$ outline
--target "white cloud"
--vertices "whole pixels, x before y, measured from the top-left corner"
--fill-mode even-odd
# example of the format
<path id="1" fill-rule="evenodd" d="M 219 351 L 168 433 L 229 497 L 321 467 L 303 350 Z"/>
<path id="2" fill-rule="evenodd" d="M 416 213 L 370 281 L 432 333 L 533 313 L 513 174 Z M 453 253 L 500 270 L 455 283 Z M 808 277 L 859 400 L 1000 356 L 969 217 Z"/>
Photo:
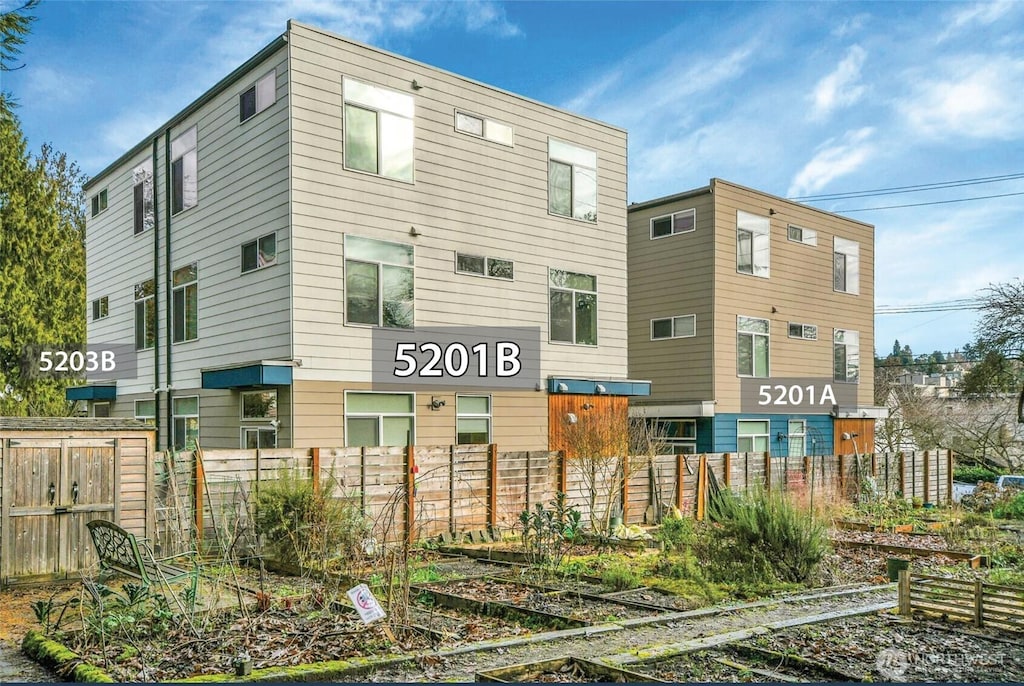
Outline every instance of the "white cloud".
<path id="1" fill-rule="evenodd" d="M 811 115 L 815 119 L 823 119 L 837 109 L 848 107 L 856 103 L 865 92 L 865 88 L 860 82 L 861 70 L 867 55 L 866 51 L 858 45 L 853 45 L 844 58 L 833 71 L 818 82 L 811 97 L 813 105 Z"/>
<path id="2" fill-rule="evenodd" d="M 870 18 L 869 14 L 859 14 L 854 16 L 845 18 L 841 23 L 832 30 L 831 35 L 839 39 L 843 39 L 860 32 L 863 27 L 867 24 Z"/>
<path id="3" fill-rule="evenodd" d="M 978 55 L 958 58 L 939 66 L 940 77 L 922 80 L 915 89 L 909 100 L 899 105 L 910 126 L 920 135 L 931 138 L 943 138 L 958 136 L 974 139 L 1001 140 L 1014 140 L 1024 135 L 1024 100 L 1019 95 L 1024 92 L 1024 59 L 1015 59 L 1008 56 Z"/>
<path id="4" fill-rule="evenodd" d="M 848 132 L 840 140 L 830 139 L 820 146 L 812 159 L 797 173 L 786 194 L 791 197 L 813 193 L 820 190 L 833 180 L 857 170 L 870 159 L 874 151 L 874 147 L 870 140 L 875 130 L 871 127 L 866 127 Z"/>
<path id="5" fill-rule="evenodd" d="M 948 13 L 947 28 L 936 38 L 936 42 L 942 42 L 966 29 L 978 26 L 988 26 L 998 21 L 1011 11 L 1017 3 L 1012 0 L 995 0 L 971 4 L 965 7 L 960 6 L 955 10 Z"/>
<path id="6" fill-rule="evenodd" d="M 32 64 L 26 67 L 28 73 L 25 82 L 25 97 L 35 102 L 36 106 L 43 105 L 50 107 L 56 107 L 75 102 L 89 93 L 91 79 L 85 78 L 79 75 L 60 71 L 45 65 Z"/>

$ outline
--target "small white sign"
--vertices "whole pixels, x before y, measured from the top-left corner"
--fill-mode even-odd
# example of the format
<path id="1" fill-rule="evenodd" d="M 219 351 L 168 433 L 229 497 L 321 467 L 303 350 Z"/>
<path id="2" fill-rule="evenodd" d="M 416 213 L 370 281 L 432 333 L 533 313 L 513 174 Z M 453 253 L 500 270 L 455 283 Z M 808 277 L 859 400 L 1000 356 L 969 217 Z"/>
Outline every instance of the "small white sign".
<path id="1" fill-rule="evenodd" d="M 364 623 L 368 624 L 376 620 L 386 617 L 385 612 L 366 584 L 361 584 L 347 591 L 348 596 L 359 613 L 361 618 Z"/>

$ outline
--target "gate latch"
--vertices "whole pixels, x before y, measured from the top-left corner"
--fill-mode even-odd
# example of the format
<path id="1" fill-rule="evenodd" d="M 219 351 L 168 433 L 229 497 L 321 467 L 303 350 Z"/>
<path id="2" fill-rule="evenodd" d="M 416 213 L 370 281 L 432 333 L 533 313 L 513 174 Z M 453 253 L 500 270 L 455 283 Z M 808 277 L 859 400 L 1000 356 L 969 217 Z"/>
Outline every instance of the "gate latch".
<path id="1" fill-rule="evenodd" d="M 68 506 L 58 506 L 54 508 L 54 513 L 57 514 L 64 514 L 69 512 L 69 510 Z"/>
<path id="2" fill-rule="evenodd" d="M 79 496 L 79 486 L 77 481 L 74 481 L 72 485 L 71 491 L 72 499 L 72 504 L 77 504 Z"/>
<path id="3" fill-rule="evenodd" d="M 48 495 L 48 499 L 49 505 L 53 506 L 55 499 L 56 489 L 55 485 L 52 481 L 47 489 Z"/>

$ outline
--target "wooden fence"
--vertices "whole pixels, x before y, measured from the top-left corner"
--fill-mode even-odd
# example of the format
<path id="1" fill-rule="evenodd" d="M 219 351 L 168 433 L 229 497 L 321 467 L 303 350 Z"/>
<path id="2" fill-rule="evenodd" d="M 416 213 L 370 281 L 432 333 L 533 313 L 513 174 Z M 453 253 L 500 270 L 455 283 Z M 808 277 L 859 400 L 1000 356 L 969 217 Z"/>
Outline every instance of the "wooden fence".
<path id="1" fill-rule="evenodd" d="M 968 580 L 912 574 L 907 570 L 900 570 L 899 575 L 899 612 L 908 617 L 916 611 L 942 615 L 955 619 L 972 622 L 977 627 L 988 626 L 1011 631 L 1024 632 L 1024 589 L 984 583 L 981 579 Z"/>
<path id="2" fill-rule="evenodd" d="M 952 458 L 948 450 L 890 455 L 775 457 L 763 453 L 666 455 L 626 464 L 628 472 L 621 494 L 614 486 L 621 461 L 567 460 L 553 452 L 500 452 L 497 445 L 253 450 L 210 450 L 197 453 L 157 454 L 157 541 L 170 551 L 192 531 L 205 540 L 232 538 L 246 528 L 259 487 L 290 473 L 307 480 L 314 475 L 336 496 L 357 505 L 374 524 L 375 536 L 382 539 L 415 538 L 488 529 L 507 531 L 516 528 L 521 511 L 552 501 L 558 491 L 566 492 L 568 503 L 582 512 L 584 522 L 602 522 L 610 507 L 628 523 L 644 523 L 671 505 L 690 516 L 703 518 L 712 485 L 739 490 L 752 488 L 783 489 L 814 503 L 853 498 L 870 476 L 879 495 L 917 497 L 939 504 L 952 498 Z"/>

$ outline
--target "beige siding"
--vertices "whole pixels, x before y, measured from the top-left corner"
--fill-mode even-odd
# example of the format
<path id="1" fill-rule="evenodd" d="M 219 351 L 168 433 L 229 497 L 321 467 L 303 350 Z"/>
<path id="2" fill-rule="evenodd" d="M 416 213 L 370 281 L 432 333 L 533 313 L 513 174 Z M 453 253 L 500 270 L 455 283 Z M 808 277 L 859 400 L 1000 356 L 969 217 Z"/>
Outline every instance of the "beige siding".
<path id="1" fill-rule="evenodd" d="M 596 348 L 544 344 L 542 373 L 625 378 L 625 132 L 294 23 L 288 36 L 291 51 L 295 354 L 304 361 L 296 376 L 305 380 L 369 381 L 369 342 L 372 329 L 344 325 L 343 240 L 346 233 L 401 242 L 415 246 L 416 322 L 418 326 L 487 325 L 541 326 L 543 342 L 547 340 L 548 301 L 547 272 L 549 266 L 598 276 L 599 344 Z M 410 184 L 343 169 L 342 79 L 345 75 L 415 96 L 415 183 Z M 599 222 L 595 224 L 547 215 L 547 144 L 551 136 L 598 152 Z M 513 148 L 454 131 L 455 108 L 512 124 L 516 134 Z M 515 280 L 510 282 L 454 273 L 455 251 L 509 259 L 515 262 Z M 423 88 L 415 92 L 409 85 L 415 79 Z M 411 238 L 411 226 L 422 235 Z"/>
<path id="2" fill-rule="evenodd" d="M 293 387 L 295 407 L 297 448 L 314 447 L 340 447 L 345 445 L 344 426 L 344 403 L 345 391 L 371 391 L 370 384 L 311 381 L 301 381 Z M 500 450 L 542 450 L 547 448 L 547 393 L 533 391 L 504 391 L 492 393 L 492 442 L 497 443 Z M 456 392 L 447 391 L 421 391 L 416 393 L 416 444 L 421 445 L 450 445 L 456 442 Z M 444 406 L 437 410 L 432 409 L 431 402 L 434 398 L 444 401 Z"/>

